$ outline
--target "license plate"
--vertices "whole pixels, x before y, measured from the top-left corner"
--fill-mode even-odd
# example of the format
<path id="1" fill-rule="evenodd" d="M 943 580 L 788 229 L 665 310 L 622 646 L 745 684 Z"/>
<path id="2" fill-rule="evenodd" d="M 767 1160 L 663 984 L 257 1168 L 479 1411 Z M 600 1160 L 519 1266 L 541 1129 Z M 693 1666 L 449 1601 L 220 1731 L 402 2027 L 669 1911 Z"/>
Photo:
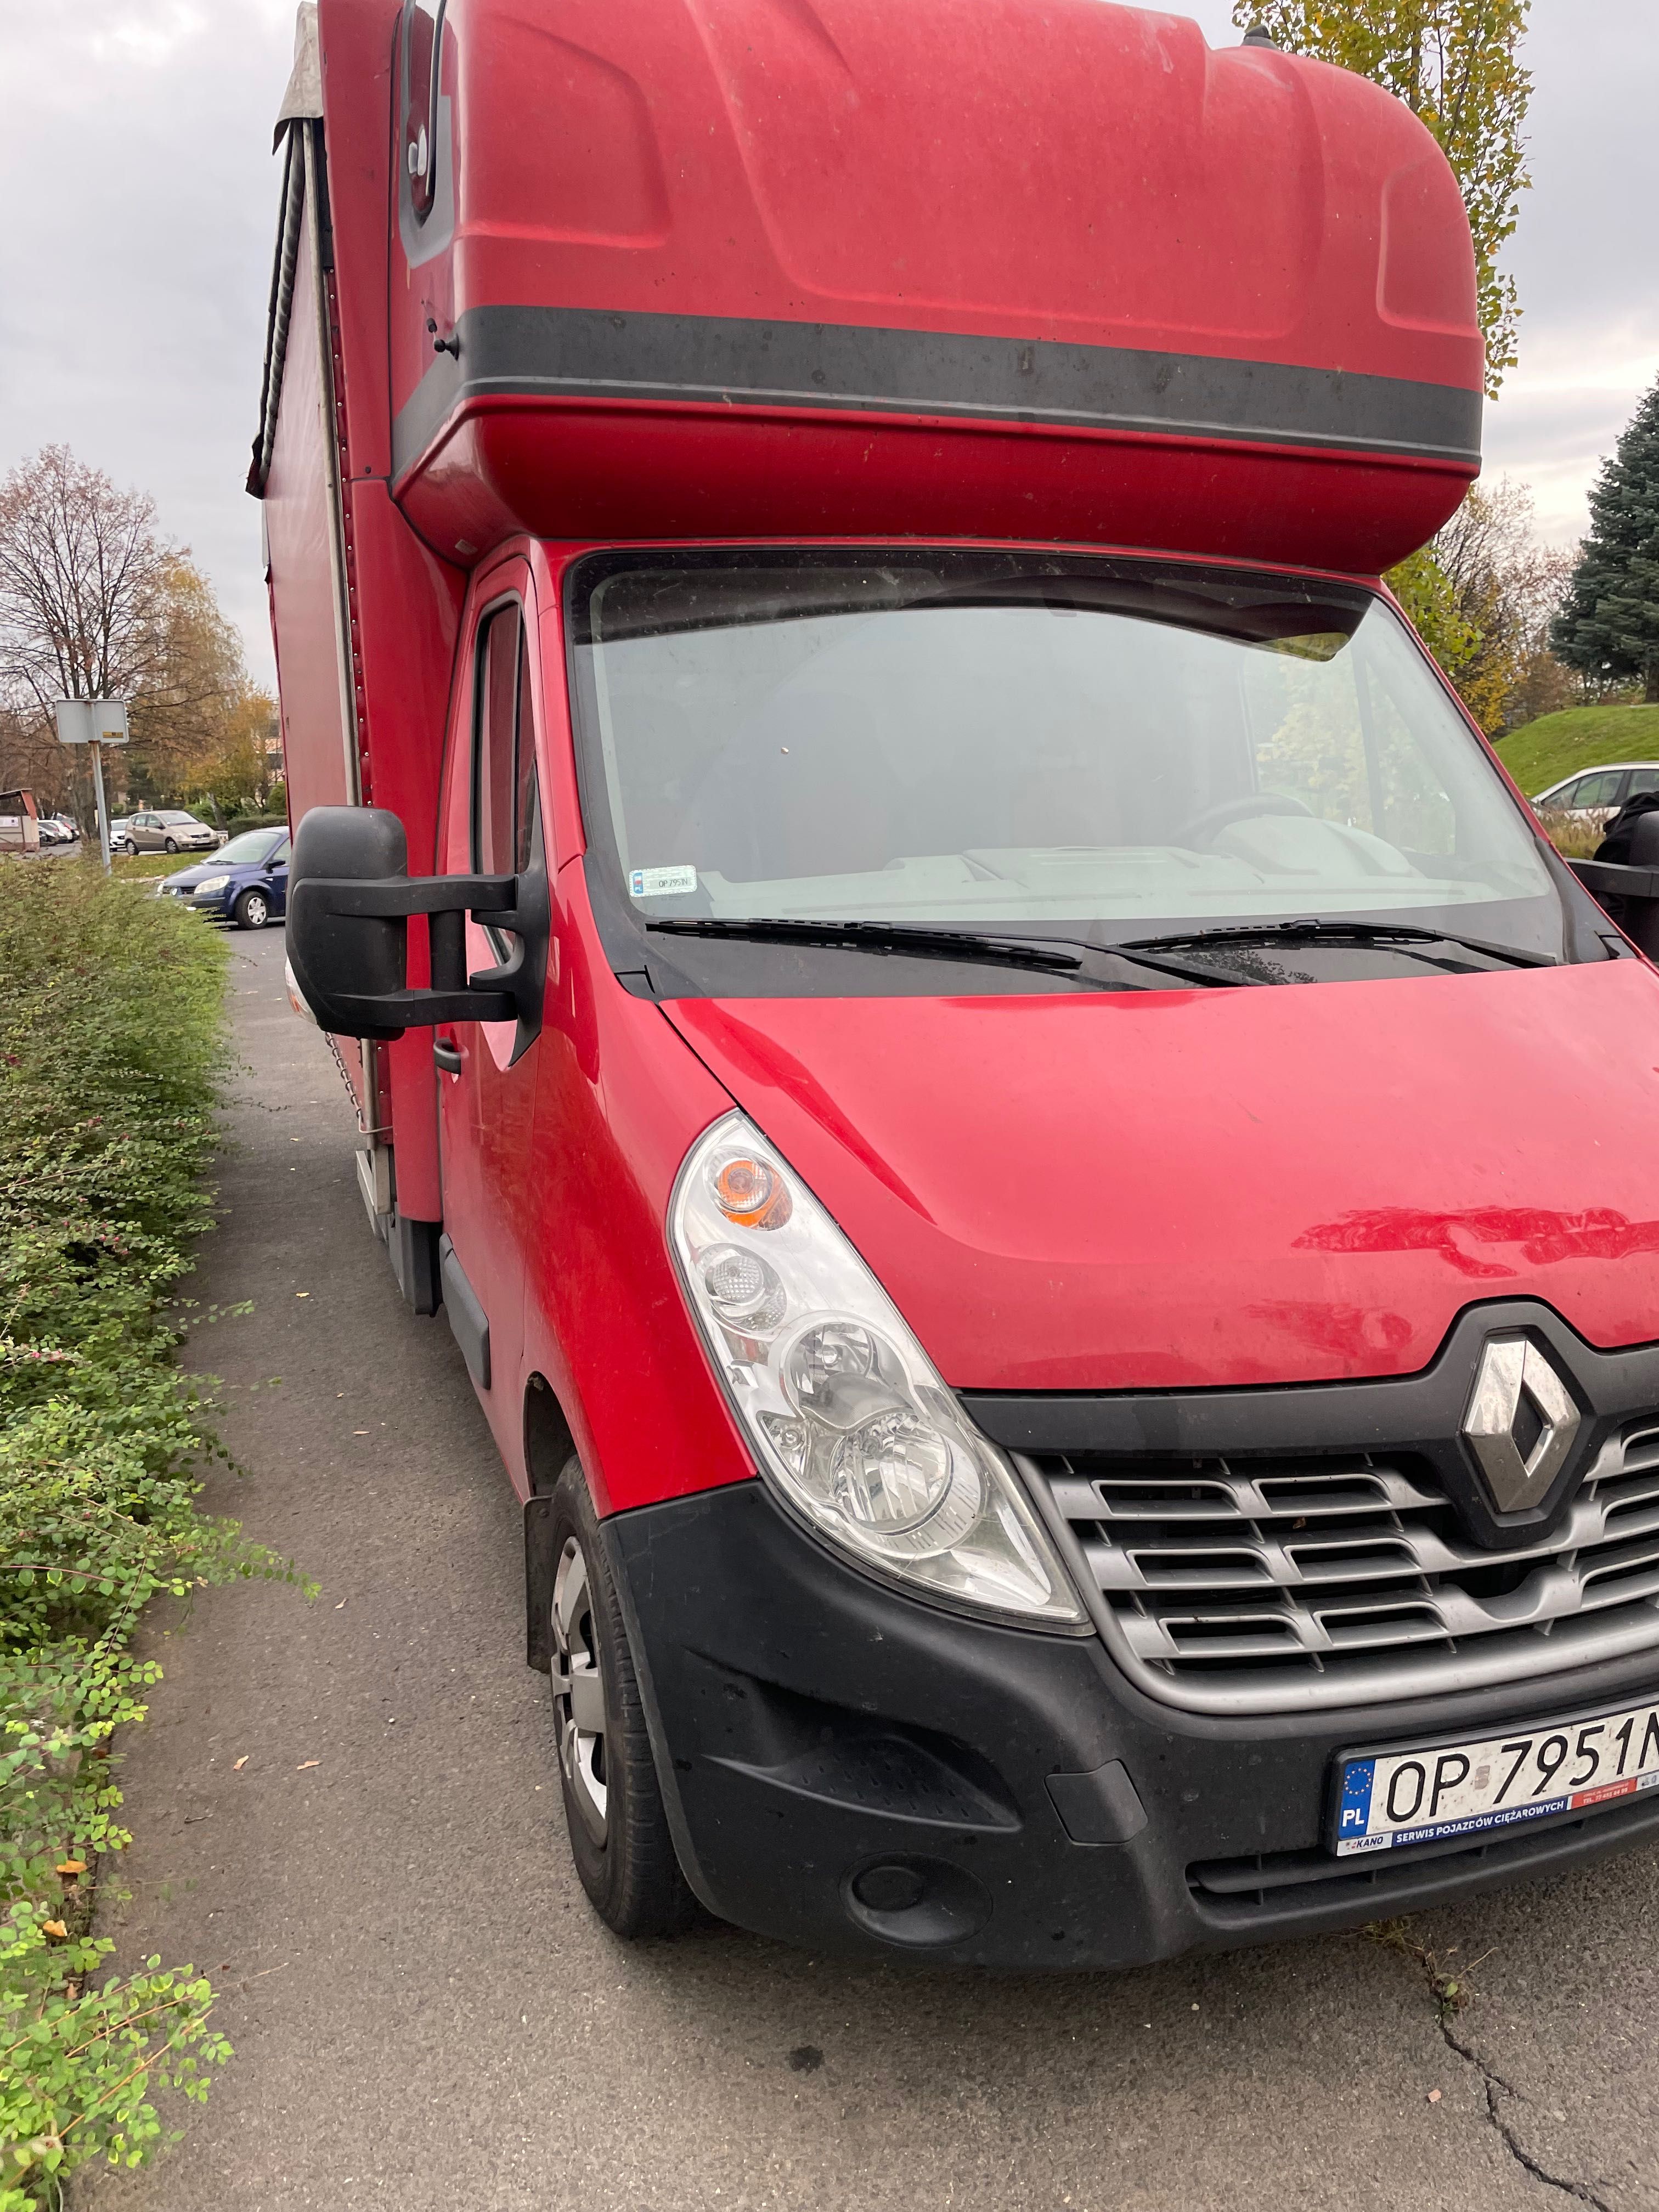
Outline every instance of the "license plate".
<path id="1" fill-rule="evenodd" d="M 1608 1714 L 1509 1729 L 1487 1739 L 1347 1756 L 1340 1759 L 1332 1846 L 1337 1856 L 1347 1856 L 1482 1832 L 1562 1814 L 1596 1810 L 1659 1785 L 1659 1705 L 1649 1703 Z"/>

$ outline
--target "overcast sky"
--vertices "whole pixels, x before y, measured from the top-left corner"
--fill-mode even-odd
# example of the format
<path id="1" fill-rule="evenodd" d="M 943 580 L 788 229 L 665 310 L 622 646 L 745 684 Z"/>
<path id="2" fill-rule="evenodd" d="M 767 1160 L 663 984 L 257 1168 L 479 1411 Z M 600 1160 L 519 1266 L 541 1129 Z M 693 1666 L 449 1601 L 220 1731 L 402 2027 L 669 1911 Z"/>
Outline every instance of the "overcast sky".
<path id="1" fill-rule="evenodd" d="M 255 503 L 242 492 L 256 402 L 276 208 L 270 131 L 292 54 L 293 0 L 0 0 L 0 83 L 7 87 L 0 170 L 0 471 L 54 441 L 155 495 L 166 531 L 191 545 L 246 635 L 255 674 L 270 674 Z M 1534 0 L 1527 59 L 1537 79 L 1529 125 L 1533 179 L 1510 257 L 1523 303 L 1521 364 L 1487 417 L 1486 466 L 1531 483 L 1547 534 L 1571 542 L 1584 527 L 1584 490 L 1641 392 L 1659 374 L 1659 257 L 1654 245 L 1659 146 L 1651 112 L 1659 74 L 1659 9 L 1651 0 Z M 1228 0 L 1195 0 L 1187 7 L 1214 44 L 1234 42 Z"/>

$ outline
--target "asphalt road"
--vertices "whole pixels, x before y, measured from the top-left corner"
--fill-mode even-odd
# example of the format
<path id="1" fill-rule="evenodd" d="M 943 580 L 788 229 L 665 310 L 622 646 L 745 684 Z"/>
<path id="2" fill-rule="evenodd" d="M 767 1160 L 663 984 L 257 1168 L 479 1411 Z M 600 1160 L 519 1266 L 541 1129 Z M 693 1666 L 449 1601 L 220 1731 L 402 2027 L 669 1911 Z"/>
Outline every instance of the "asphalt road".
<path id="1" fill-rule="evenodd" d="M 618 1946 L 592 1917 L 566 1857 L 544 1682 L 523 1668 L 520 1517 L 447 1329 L 404 1309 L 356 1200 L 348 1102 L 322 1040 L 287 1009 L 276 933 L 234 940 L 234 1030 L 247 1066 L 234 1085 L 222 1229 L 204 1248 L 198 1295 L 255 1310 L 203 1331 L 197 1361 L 223 1378 L 224 1431 L 246 1474 L 215 1479 L 210 1498 L 321 1583 L 315 1604 L 272 1584 L 206 1594 L 187 1623 L 155 1621 L 150 1644 L 166 1668 L 148 1726 L 128 1740 L 123 1782 L 137 1841 L 124 1865 L 130 1900 L 105 1917 L 125 1958 L 154 1952 L 212 1971 L 236 2057 L 176 2151 L 143 2175 L 82 2179 L 75 2203 L 100 2212 L 248 2212 L 394 2205 L 402 2212 L 732 2212 L 775 2205 L 848 2212 L 1174 2212 L 1338 2207 L 1496 2212 L 1577 2201 L 1620 2212 L 1659 2206 L 1659 1929 L 1653 1852 L 1421 1920 L 1413 1931 L 1475 1995 L 1443 2032 L 1424 1964 L 1361 1936 L 1189 1961 L 1115 1978 L 1013 1979 L 821 1962 L 723 1929 L 641 1949 Z"/>

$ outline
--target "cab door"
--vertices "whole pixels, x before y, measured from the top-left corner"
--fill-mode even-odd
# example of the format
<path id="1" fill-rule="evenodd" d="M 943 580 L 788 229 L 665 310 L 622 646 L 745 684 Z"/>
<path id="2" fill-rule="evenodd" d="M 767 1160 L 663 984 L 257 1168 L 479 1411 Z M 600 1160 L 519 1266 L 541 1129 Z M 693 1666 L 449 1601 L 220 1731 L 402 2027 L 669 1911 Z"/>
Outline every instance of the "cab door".
<path id="1" fill-rule="evenodd" d="M 520 1449 L 525 1255 L 538 1042 L 524 1039 L 515 1023 L 471 1023 L 445 1024 L 434 1035 L 434 1054 L 439 1092 L 443 1212 L 441 1272 L 448 1317 L 509 1467 L 517 1467 Z M 447 874 L 522 875 L 544 866 L 536 771 L 532 582 L 526 563 L 516 560 L 492 572 L 480 592 L 469 628 L 466 669 L 451 736 L 440 831 L 439 872 Z M 512 956 L 514 942 L 467 916 L 465 926 L 468 975 L 495 968 Z"/>

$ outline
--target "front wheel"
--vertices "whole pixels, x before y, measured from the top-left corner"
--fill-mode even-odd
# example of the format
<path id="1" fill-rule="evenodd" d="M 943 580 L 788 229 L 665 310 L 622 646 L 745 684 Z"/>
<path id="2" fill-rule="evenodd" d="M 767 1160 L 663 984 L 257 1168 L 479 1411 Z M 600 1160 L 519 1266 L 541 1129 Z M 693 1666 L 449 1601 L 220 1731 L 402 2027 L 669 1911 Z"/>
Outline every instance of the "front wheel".
<path id="1" fill-rule="evenodd" d="M 264 893 L 256 889 L 251 889 L 243 892 L 234 903 L 234 915 L 237 927 L 247 930 L 259 930 L 265 927 L 270 918 L 269 900 Z"/>
<path id="2" fill-rule="evenodd" d="M 130 837 L 125 842 L 123 849 L 126 857 L 135 860 L 139 854 L 139 848 L 136 841 Z"/>
<path id="3" fill-rule="evenodd" d="M 170 854 L 175 854 L 180 850 L 176 840 L 170 836 L 164 840 L 164 850 Z"/>
<path id="4" fill-rule="evenodd" d="M 696 1917 L 695 1902 L 680 1869 L 667 1823 L 623 1621 L 592 1502 L 578 1458 L 571 1457 L 556 1483 L 547 1534 L 554 1560 L 551 1630 L 551 1686 L 564 1808 L 572 1855 L 582 1885 L 602 1920 L 619 1936 L 635 1938 L 680 1933 Z"/>

